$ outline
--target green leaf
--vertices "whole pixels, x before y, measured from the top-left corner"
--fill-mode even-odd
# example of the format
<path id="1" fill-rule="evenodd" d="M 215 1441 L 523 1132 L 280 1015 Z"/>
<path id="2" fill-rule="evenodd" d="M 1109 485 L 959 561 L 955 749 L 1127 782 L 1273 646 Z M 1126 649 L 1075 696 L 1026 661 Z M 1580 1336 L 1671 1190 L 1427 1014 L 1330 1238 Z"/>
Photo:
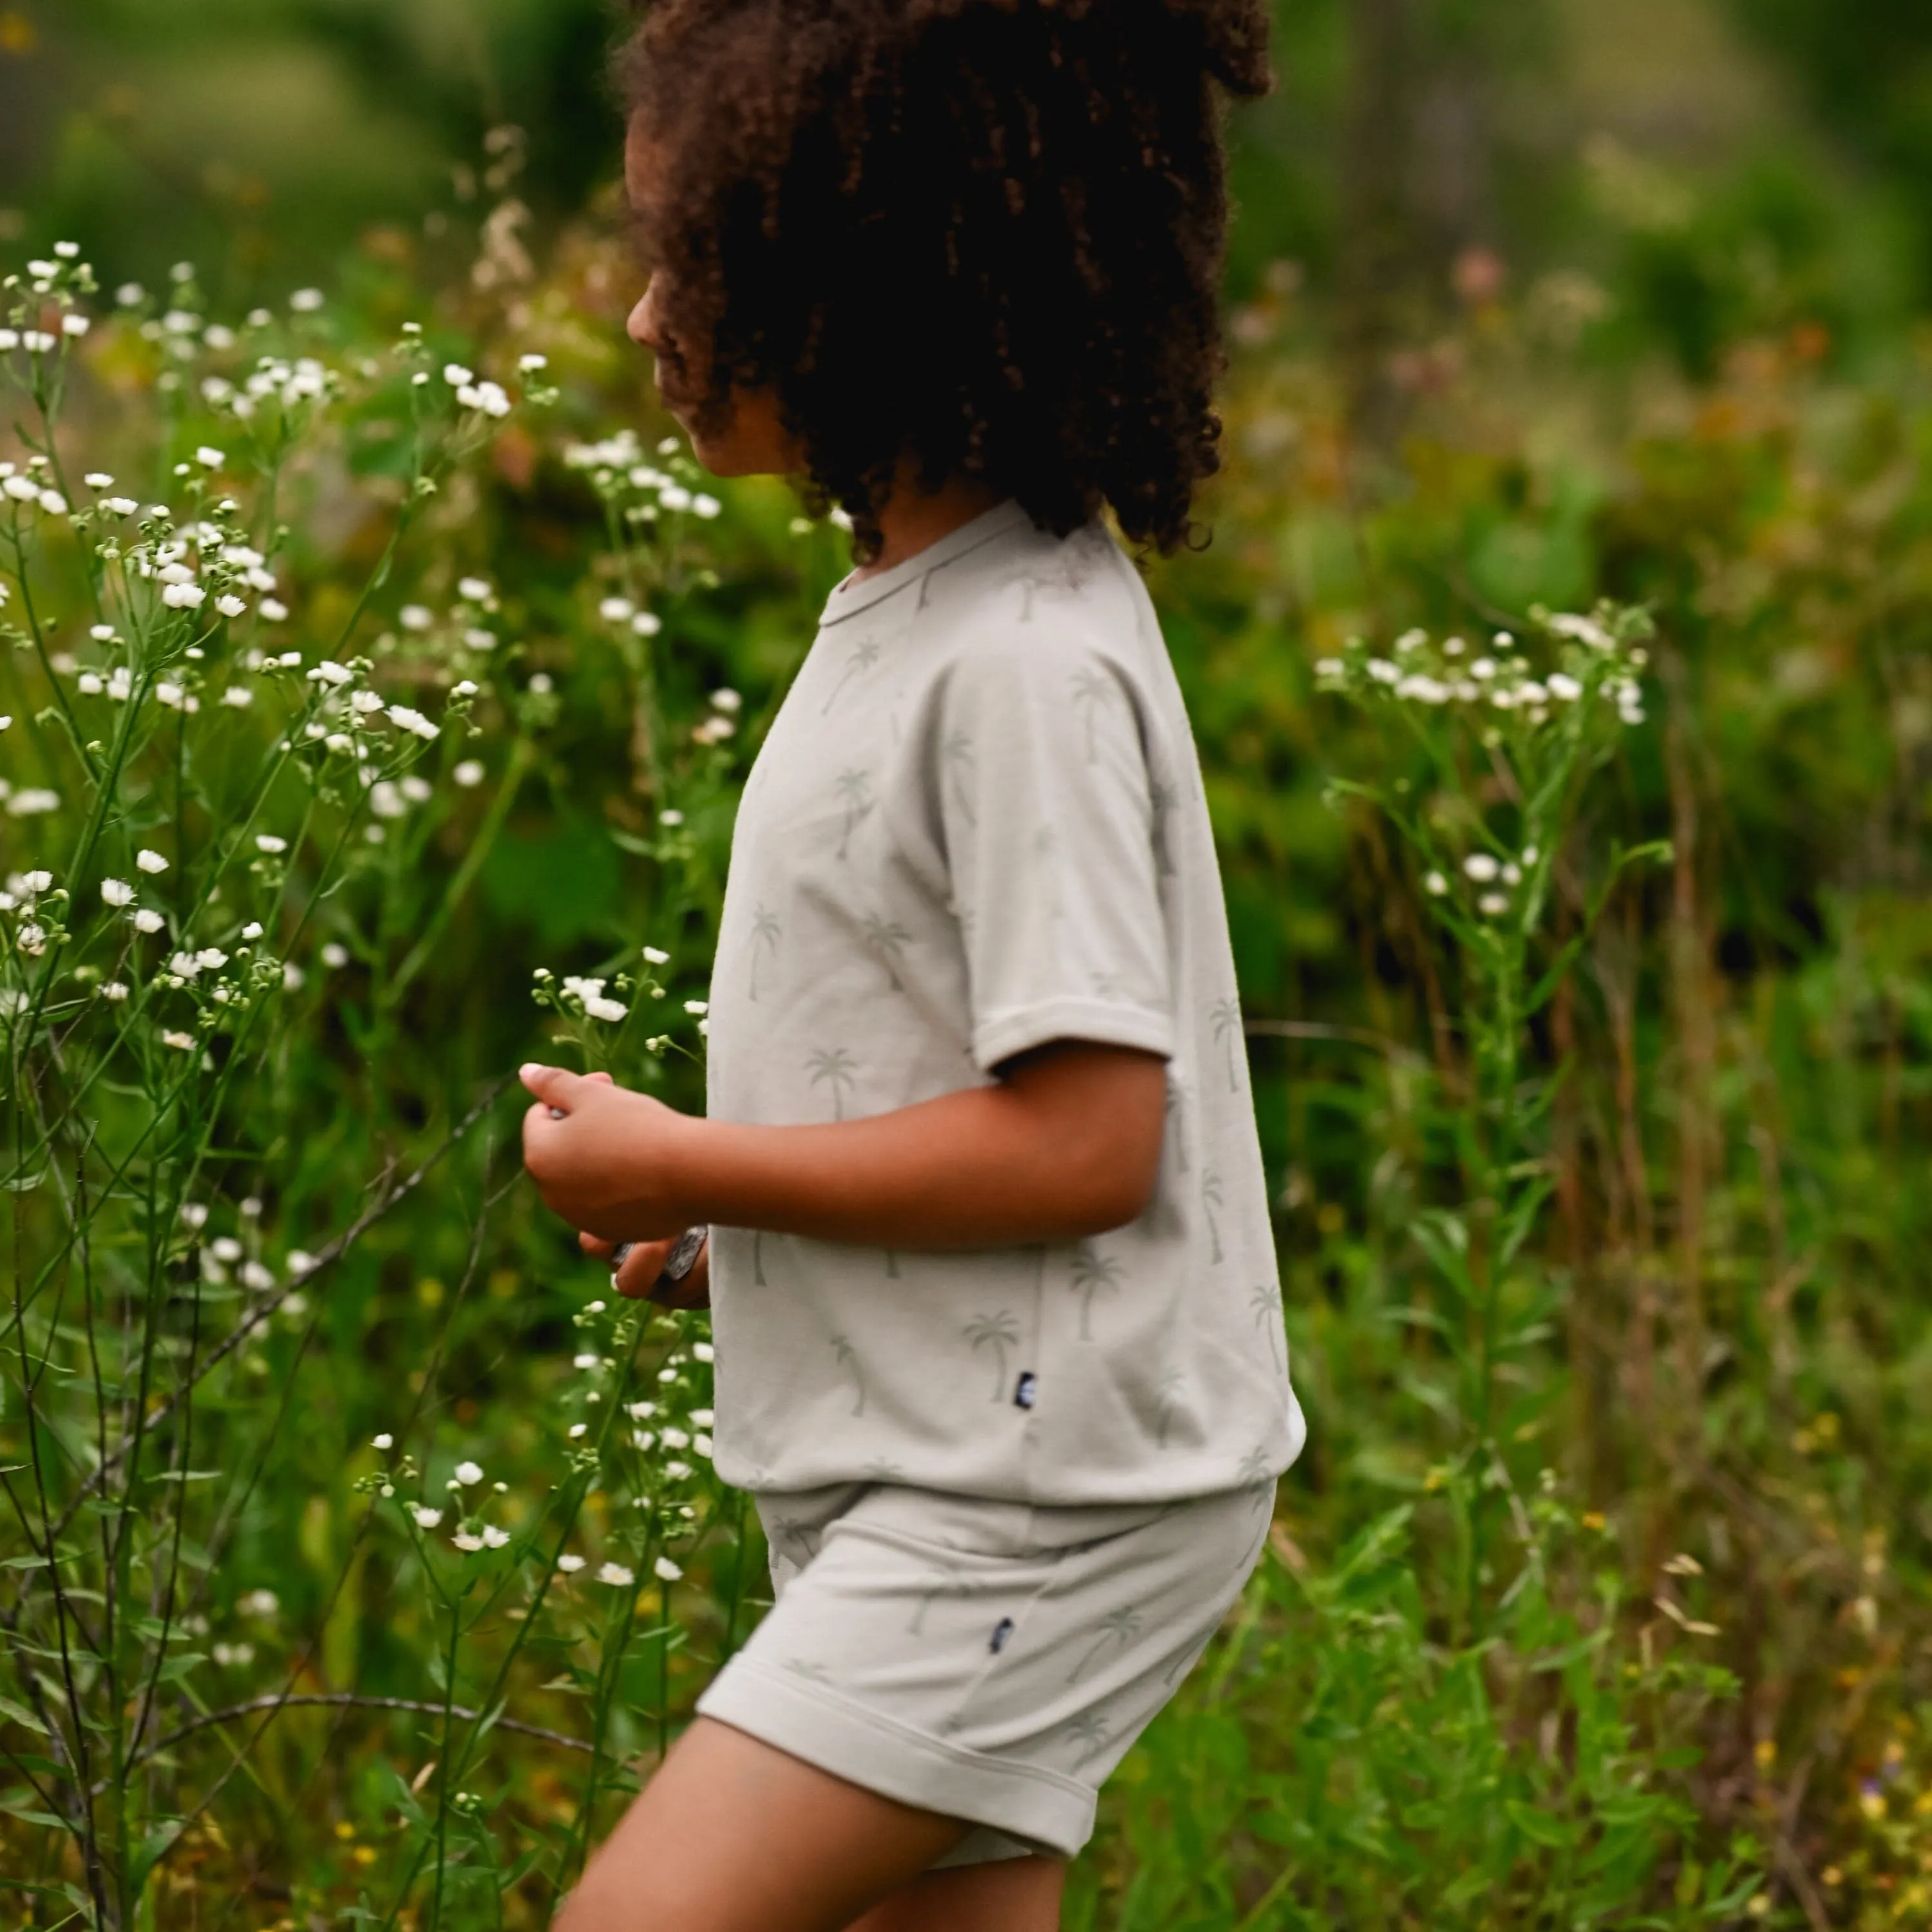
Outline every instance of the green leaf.
<path id="1" fill-rule="evenodd" d="M 1565 1849 L 1575 1841 L 1577 1830 L 1573 1824 L 1516 1799 L 1504 1802 L 1504 1809 L 1510 1820 L 1527 1837 L 1538 1844 L 1551 1849 Z"/>

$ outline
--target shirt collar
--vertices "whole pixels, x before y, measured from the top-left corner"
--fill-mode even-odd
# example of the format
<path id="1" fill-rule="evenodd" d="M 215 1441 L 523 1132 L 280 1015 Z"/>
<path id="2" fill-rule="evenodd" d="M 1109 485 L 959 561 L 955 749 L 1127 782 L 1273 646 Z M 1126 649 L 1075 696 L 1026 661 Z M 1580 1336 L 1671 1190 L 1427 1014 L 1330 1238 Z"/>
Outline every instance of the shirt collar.
<path id="1" fill-rule="evenodd" d="M 836 624 L 874 606 L 934 570 L 1022 525 L 1030 526 L 1031 520 L 1016 500 L 1007 499 L 886 571 L 863 578 L 849 576 L 831 591 L 821 622 L 822 627 Z"/>

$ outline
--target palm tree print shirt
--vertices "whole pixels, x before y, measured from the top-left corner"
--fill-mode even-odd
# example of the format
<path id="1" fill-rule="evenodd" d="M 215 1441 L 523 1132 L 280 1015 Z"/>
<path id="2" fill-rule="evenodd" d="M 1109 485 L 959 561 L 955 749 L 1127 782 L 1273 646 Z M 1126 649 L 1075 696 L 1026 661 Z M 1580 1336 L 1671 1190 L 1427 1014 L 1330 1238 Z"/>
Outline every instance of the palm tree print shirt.
<path id="1" fill-rule="evenodd" d="M 1156 1192 L 1137 1220 L 1082 1243 L 940 1252 L 875 1250 L 722 1226 L 711 1231 L 718 1469 L 729 1481 L 764 1492 L 878 1479 L 1045 1505 L 1162 1501 L 1256 1485 L 1294 1460 L 1304 1430 L 1288 1375 L 1279 1288 L 1220 880 L 1191 730 L 1150 599 L 1130 561 L 1097 525 L 1057 539 L 1008 502 L 889 572 L 840 586 L 750 774 L 737 822 L 710 998 L 709 1108 L 712 1117 L 782 1125 L 872 1116 L 994 1079 L 1011 1056 L 1058 1038 L 1121 1044 L 1166 1060 L 1168 1106 Z"/>

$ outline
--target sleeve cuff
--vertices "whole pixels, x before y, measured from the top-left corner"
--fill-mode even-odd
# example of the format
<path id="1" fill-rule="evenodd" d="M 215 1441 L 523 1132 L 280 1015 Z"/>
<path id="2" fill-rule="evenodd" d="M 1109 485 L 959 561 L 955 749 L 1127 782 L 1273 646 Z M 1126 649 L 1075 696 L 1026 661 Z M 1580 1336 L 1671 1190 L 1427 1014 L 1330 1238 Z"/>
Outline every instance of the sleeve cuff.
<path id="1" fill-rule="evenodd" d="M 980 1022 L 973 1033 L 972 1050 L 976 1064 L 986 1073 L 1013 1055 L 1056 1040 L 1072 1039 L 1137 1048 L 1170 1059 L 1174 1052 L 1173 1026 L 1168 1015 L 1149 1009 L 1102 1000 L 1066 998 L 995 1012 Z"/>

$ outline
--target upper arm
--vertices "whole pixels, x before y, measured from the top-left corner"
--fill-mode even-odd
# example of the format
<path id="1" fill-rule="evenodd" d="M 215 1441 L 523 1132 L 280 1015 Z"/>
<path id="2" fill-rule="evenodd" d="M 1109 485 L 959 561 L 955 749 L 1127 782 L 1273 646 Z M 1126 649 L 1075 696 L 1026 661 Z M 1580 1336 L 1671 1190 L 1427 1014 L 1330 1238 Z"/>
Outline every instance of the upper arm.
<path id="1" fill-rule="evenodd" d="M 1166 1056 L 1174 1047 L 1168 933 L 1156 862 L 1151 736 L 1158 730 L 1131 672 L 1108 650 L 1088 639 L 1040 628 L 975 643 L 946 668 L 936 729 L 943 782 L 938 788 L 947 880 L 965 952 L 972 1057 L 988 1072 L 1048 1042 L 1077 1040 Z"/>

